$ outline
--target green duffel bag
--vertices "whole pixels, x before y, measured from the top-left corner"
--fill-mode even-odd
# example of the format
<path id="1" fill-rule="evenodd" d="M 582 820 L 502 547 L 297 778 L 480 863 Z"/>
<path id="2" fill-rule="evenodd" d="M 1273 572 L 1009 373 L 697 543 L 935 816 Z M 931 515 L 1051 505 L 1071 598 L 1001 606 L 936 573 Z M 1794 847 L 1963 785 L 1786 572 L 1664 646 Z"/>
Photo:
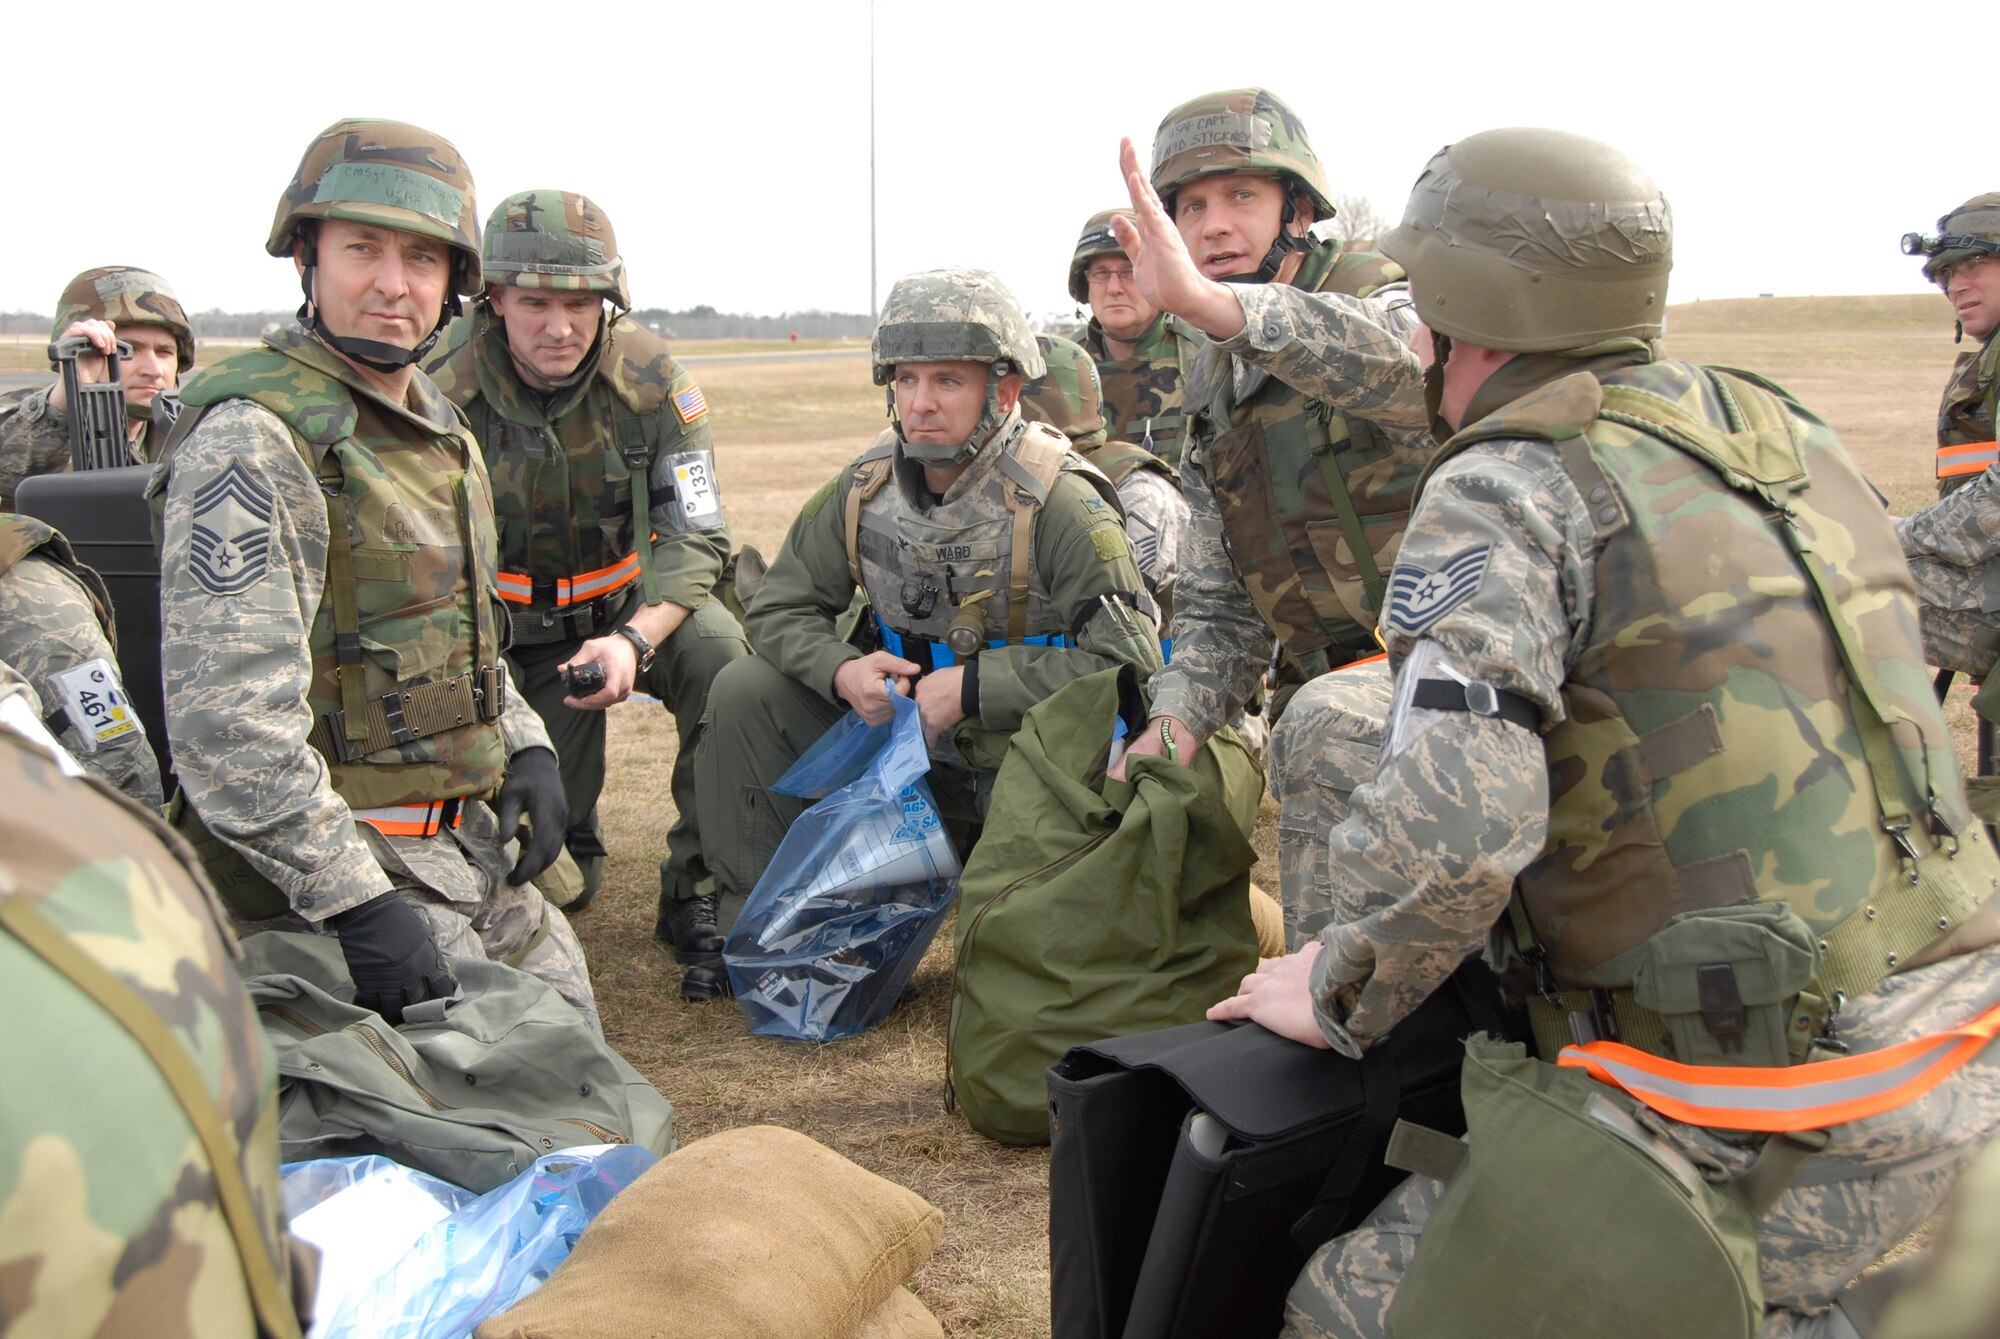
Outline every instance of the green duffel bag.
<path id="1" fill-rule="evenodd" d="M 1188 767 L 1150 756 L 1132 760 L 1129 782 L 1109 781 L 1104 773 L 1125 670 L 1109 670 L 1072 682 L 1027 712 L 1001 764 L 983 831 L 961 876 L 956 938 L 956 968 L 947 1057 L 950 1088 L 974 1129 L 1006 1144 L 1049 1142 L 1046 1070 L 1074 1045 L 1198 1020 L 1258 965 L 1257 941 L 1248 899 L 1252 831 L 1264 784 L 1261 770 L 1230 729 L 1219 730 Z M 1130 715 L 1140 710 L 1128 677 L 1121 693 Z"/>
<path id="2" fill-rule="evenodd" d="M 241 971 L 279 1060 L 281 1158 L 285 1162 L 376 1153 L 481 1194 L 510 1180 L 545 1153 L 575 1145 L 639 1143 L 663 1156 L 675 1149 L 671 1105 L 619 1055 L 546 982 L 500 963 L 460 957 L 449 960 L 461 996 L 408 1009 L 400 1028 L 351 1003 L 353 991 L 336 937 L 269 931 L 244 939 Z"/>

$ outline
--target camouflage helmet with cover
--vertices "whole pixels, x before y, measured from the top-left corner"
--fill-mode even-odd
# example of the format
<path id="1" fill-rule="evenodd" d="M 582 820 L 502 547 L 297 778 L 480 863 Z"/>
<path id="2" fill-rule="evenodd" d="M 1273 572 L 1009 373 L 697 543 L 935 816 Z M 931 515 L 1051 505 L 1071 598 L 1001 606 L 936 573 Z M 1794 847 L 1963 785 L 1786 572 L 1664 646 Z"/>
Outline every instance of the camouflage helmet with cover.
<path id="1" fill-rule="evenodd" d="M 486 284 L 576 292 L 595 292 L 607 295 L 618 310 L 630 310 L 631 302 L 623 263 L 609 216 L 590 198 L 574 191 L 532 190 L 508 196 L 489 216 L 484 235 L 483 267 Z"/>
<path id="2" fill-rule="evenodd" d="M 87 270 L 73 278 L 63 291 L 56 313 L 51 340 L 57 340 L 72 323 L 93 319 L 109 321 L 120 327 L 151 325 L 170 330 L 176 342 L 178 372 L 184 374 L 193 368 L 193 333 L 183 306 L 164 279 L 155 273 L 130 266 L 109 266 Z"/>
<path id="3" fill-rule="evenodd" d="M 877 385 L 888 387 L 889 411 L 905 453 L 927 464 L 945 465 L 969 458 L 1006 417 L 998 402 L 1000 380 L 1011 371 L 1031 380 L 1045 371 L 1041 351 L 1015 297 L 1003 282 L 989 271 L 967 268 L 947 268 L 914 273 L 897 280 L 889 293 L 871 343 L 872 376 Z M 893 384 L 899 363 L 977 361 L 991 365 L 986 391 L 986 410 L 965 443 L 949 445 L 908 442 L 897 419 Z"/>
<path id="4" fill-rule="evenodd" d="M 270 255 L 289 258 L 298 244 L 305 269 L 301 282 L 306 297 L 298 318 L 324 341 L 349 358 L 387 373 L 415 363 L 431 349 L 447 321 L 461 313 L 459 297 L 483 291 L 476 197 L 471 173 L 454 146 L 444 137 L 401 121 L 346 118 L 325 129 L 311 141 L 278 205 L 265 247 Z M 438 324 L 414 351 L 381 342 L 332 334 L 321 322 L 313 294 L 318 222 L 337 219 L 407 232 L 441 241 L 451 250 L 452 272 Z"/>
<path id="5" fill-rule="evenodd" d="M 1130 221 L 1136 216 L 1130 207 L 1105 210 L 1093 215 L 1085 224 L 1077 242 L 1068 273 L 1068 292 L 1078 303 L 1088 302 L 1088 284 L 1085 272 L 1089 261 L 1100 255 L 1126 255 L 1111 229 L 1111 220 L 1115 217 L 1123 217 Z"/>
<path id="6" fill-rule="evenodd" d="M 1419 316 L 1434 334 L 1496 350 L 1527 352 L 1579 351 L 1610 344 L 1651 341 L 1662 336 L 1671 259 L 1671 208 L 1647 172 L 1612 146 L 1560 130 L 1509 128 L 1479 133 L 1439 150 L 1417 179 L 1401 223 L 1380 241 L 1379 249 L 1406 269 Z"/>
<path id="7" fill-rule="evenodd" d="M 1938 235 L 1930 236 L 1915 232 L 1906 234 L 1900 240 L 1904 254 L 1924 257 L 1923 274 L 1927 281 L 1943 285 L 1949 278 L 1941 280 L 1939 270 L 1976 255 L 2000 255 L 2000 193 L 1984 193 L 1973 197 L 1938 219 Z"/>
<path id="8" fill-rule="evenodd" d="M 1274 177 L 1286 186 L 1278 235 L 1257 272 L 1228 278 L 1232 281 L 1270 282 L 1288 253 L 1310 251 L 1318 242 L 1309 231 L 1298 237 L 1289 230 L 1297 215 L 1293 197 L 1302 192 L 1312 200 L 1318 221 L 1333 217 L 1336 212 L 1322 164 L 1311 146 L 1303 123 L 1286 102 L 1266 88 L 1250 87 L 1210 93 L 1185 102 L 1169 112 L 1156 131 L 1150 180 L 1170 216 L 1174 215 L 1179 187 L 1206 176 L 1242 174 Z"/>
<path id="9" fill-rule="evenodd" d="M 1075 444 L 1088 444 L 1105 439 L 1106 429 L 1102 413 L 1102 393 L 1099 373 L 1087 350 L 1073 341 L 1060 336 L 1038 333 L 1035 337 L 1047 367 L 1043 375 L 1023 384 L 1022 395 L 1024 415 L 1057 428 Z"/>

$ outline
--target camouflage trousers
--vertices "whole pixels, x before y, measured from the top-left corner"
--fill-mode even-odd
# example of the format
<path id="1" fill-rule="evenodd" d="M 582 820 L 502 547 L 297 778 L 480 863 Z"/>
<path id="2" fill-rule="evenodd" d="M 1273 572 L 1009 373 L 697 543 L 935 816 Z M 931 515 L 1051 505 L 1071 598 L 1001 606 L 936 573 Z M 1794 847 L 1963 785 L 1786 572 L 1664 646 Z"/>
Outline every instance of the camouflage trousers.
<path id="1" fill-rule="evenodd" d="M 1279 805 L 1278 848 L 1280 891 L 1288 947 L 1295 952 L 1329 923 L 1333 913 L 1333 882 L 1328 835 L 1347 815 L 1353 790 L 1373 775 L 1383 740 L 1394 680 L 1385 658 L 1342 667 L 1304 683 L 1291 697 L 1270 736 L 1269 769 L 1271 793 Z"/>
<path id="2" fill-rule="evenodd" d="M 491 810 L 483 803 L 467 802 L 459 828 L 430 837 L 384 836 L 363 823 L 355 826 L 393 886 L 393 891 L 423 913 L 440 952 L 448 956 L 481 957 L 509 964 L 545 981 L 578 1011 L 601 1038 L 602 1031 L 584 952 L 566 918 L 552 907 L 532 883 L 514 887 L 504 878 L 518 854 L 514 843 L 500 841 Z M 298 931 L 315 928 L 294 913 L 267 920 L 250 921 L 231 915 L 239 937 L 271 929 Z"/>
<path id="3" fill-rule="evenodd" d="M 1959 1071 L 1919 1099 L 1884 1114 L 1834 1128 L 1827 1150 L 1808 1161 L 1791 1187 L 1757 1226 L 1766 1311 L 1760 1339 L 1830 1339 L 1854 1333 L 1845 1318 L 1832 1310 L 1844 1287 L 1938 1212 L 1963 1167 L 2000 1126 L 2000 1046 L 1990 1045 Z M 1322 1247 L 1303 1270 L 1287 1301 L 1285 1335 L 1308 1339 L 1368 1339 L 1386 1335 L 1385 1319 L 1399 1281 L 1410 1266 L 1421 1230 L 1445 1193 L 1436 1181 L 1413 1176 L 1356 1230 Z M 1990 947 L 1890 978 L 1842 1011 L 1842 1039 L 1858 1054 L 1964 1024 L 2000 1001 L 2000 947 Z M 1694 1162 L 1741 1174 L 1757 1151 L 1694 1127 L 1661 1119 Z M 1595 1234 L 1615 1229 L 1615 1223 L 1542 1224 L 1552 1269 L 1564 1258 L 1562 1233 Z M 1679 1339 L 1665 1318 L 1657 1339 Z M 1505 1314 L 1506 1299 L 1494 1299 L 1495 1315 Z"/>
<path id="4" fill-rule="evenodd" d="M 1918 588 L 1920 625 L 1926 662 L 1936 667 L 1955 670 L 1981 680 L 1993 667 L 2000 644 L 2000 559 L 1972 569 L 1924 555 L 1913 555 L 1908 562 Z"/>

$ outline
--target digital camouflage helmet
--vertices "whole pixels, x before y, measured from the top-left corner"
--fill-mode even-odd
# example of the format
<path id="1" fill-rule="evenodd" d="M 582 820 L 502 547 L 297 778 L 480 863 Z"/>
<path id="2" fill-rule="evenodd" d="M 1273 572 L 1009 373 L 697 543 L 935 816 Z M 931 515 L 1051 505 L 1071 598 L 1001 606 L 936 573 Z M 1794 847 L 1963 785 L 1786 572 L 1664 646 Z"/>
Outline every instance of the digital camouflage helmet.
<path id="1" fill-rule="evenodd" d="M 126 265 L 89 269 L 73 278 L 63 292 L 55 316 L 51 342 L 61 338 L 64 331 L 75 322 L 93 319 L 110 321 L 120 328 L 149 325 L 171 330 L 176 343 L 178 372 L 184 374 L 193 368 L 194 335 L 183 307 L 165 280 L 155 273 Z"/>
<path id="2" fill-rule="evenodd" d="M 490 214 L 484 236 L 484 276 L 487 284 L 576 292 L 596 292 L 606 295 L 618 310 L 632 307 L 624 269 L 609 216 L 587 196 L 568 191 L 532 190 L 509 196 Z"/>
<path id="3" fill-rule="evenodd" d="M 1174 216 L 1176 195 L 1181 185 L 1206 176 L 1241 174 L 1275 177 L 1285 188 L 1278 236 L 1256 271 L 1227 279 L 1237 282 L 1270 283 L 1289 253 L 1310 251 L 1319 243 L 1309 232 L 1296 237 L 1289 231 L 1298 214 L 1292 197 L 1303 192 L 1313 201 L 1317 219 L 1332 218 L 1336 212 L 1322 165 L 1310 144 L 1306 129 L 1289 105 L 1268 89 L 1253 87 L 1209 93 L 1181 104 L 1167 114 L 1155 134 L 1150 180 L 1170 216 Z"/>
<path id="4" fill-rule="evenodd" d="M 1106 438 L 1106 428 L 1103 420 L 1101 382 L 1095 363 L 1083 346 L 1063 337 L 1038 333 L 1035 338 L 1045 361 L 1044 374 L 1024 384 L 1022 394 L 1024 416 L 1048 424 L 1062 432 L 1073 444 L 1088 445 Z"/>
<path id="5" fill-rule="evenodd" d="M 298 318 L 322 340 L 356 362 L 386 373 L 414 364 L 431 349 L 448 320 L 461 312 L 459 296 L 479 293 L 483 287 L 474 182 L 456 148 L 443 137 L 404 122 L 348 118 L 325 129 L 308 147 L 278 205 L 265 248 L 270 255 L 290 258 L 295 243 L 302 244 L 304 302 Z M 452 253 L 452 274 L 439 321 L 417 348 L 408 350 L 382 342 L 333 334 L 322 325 L 313 294 L 318 221 L 338 219 L 412 233 L 444 242 Z"/>
<path id="6" fill-rule="evenodd" d="M 1126 255 L 1111 229 L 1111 219 L 1122 216 L 1128 220 L 1134 219 L 1134 212 L 1129 208 L 1114 208 L 1094 214 L 1086 223 L 1076 245 L 1068 276 L 1068 291 L 1078 303 L 1088 302 L 1088 284 L 1085 271 L 1090 260 L 1100 255 Z"/>
<path id="7" fill-rule="evenodd" d="M 1924 257 L 1923 272 L 1927 281 L 1940 282 L 1938 270 L 1978 254 L 2000 255 L 2000 193 L 1986 193 L 1974 197 L 1938 219 L 1938 235 L 1930 236 L 1915 232 L 1905 234 L 1900 241 L 1905 255 Z"/>
<path id="8" fill-rule="evenodd" d="M 1574 351 L 1620 340 L 1650 341 L 1662 335 L 1671 258 L 1671 210 L 1648 174 L 1618 150 L 1597 141 L 1554 129 L 1510 128 L 1479 133 L 1439 150 L 1416 180 L 1401 224 L 1380 240 L 1379 249 L 1406 269 L 1419 316 L 1432 332 L 1491 349 L 1527 352 Z"/>
<path id="9" fill-rule="evenodd" d="M 1041 376 L 1044 370 L 1043 356 L 1013 294 L 994 274 L 980 269 L 953 268 L 918 272 L 899 279 L 891 289 L 871 343 L 872 376 L 876 384 L 889 388 L 888 402 L 899 440 L 904 436 L 896 414 L 893 384 L 897 365 L 907 363 L 970 361 L 990 364 L 985 411 L 966 443 L 952 445 L 902 442 L 903 449 L 911 458 L 933 465 L 953 464 L 972 455 L 1006 416 L 998 404 L 999 384 L 1005 374 L 1018 371 L 1025 379 Z"/>

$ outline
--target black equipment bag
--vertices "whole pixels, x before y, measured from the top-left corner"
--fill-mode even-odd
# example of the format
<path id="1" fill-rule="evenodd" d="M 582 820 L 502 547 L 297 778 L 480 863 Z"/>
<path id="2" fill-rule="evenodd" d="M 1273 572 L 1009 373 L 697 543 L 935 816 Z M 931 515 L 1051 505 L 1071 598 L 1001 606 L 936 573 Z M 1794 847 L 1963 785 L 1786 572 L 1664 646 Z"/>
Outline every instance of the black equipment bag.
<path id="1" fill-rule="evenodd" d="M 1287 1293 L 1312 1251 L 1357 1225 L 1405 1176 L 1381 1161 L 1392 1127 L 1402 1117 L 1454 1135 L 1465 1129 L 1459 1093 L 1464 1038 L 1475 1031 L 1525 1038 L 1525 1019 L 1503 1010 L 1497 977 L 1474 957 L 1360 1061 L 1287 1040 L 1255 1024 L 1199 1023 L 1074 1047 L 1048 1071 L 1052 1129 L 1050 1228 L 1053 1339 L 1186 1339 L 1277 1334 Z"/>
<path id="2" fill-rule="evenodd" d="M 120 678 L 166 776 L 165 792 L 174 790 L 164 719 L 159 564 L 145 491 L 152 467 L 136 465 L 36 475 L 23 479 L 17 489 L 15 510 L 53 526 L 68 540 L 77 558 L 101 575 L 112 600 Z"/>

